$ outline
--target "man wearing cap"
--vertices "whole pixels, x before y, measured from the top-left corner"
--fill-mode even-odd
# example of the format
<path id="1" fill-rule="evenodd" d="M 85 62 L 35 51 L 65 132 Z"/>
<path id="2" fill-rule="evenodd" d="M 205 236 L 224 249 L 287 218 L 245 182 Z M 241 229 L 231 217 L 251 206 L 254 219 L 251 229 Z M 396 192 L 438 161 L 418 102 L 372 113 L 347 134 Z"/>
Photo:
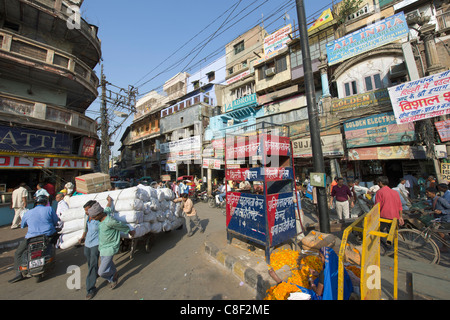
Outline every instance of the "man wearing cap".
<path id="1" fill-rule="evenodd" d="M 100 264 L 98 270 L 98 275 L 109 281 L 113 290 L 116 287 L 118 282 L 118 273 L 113 261 L 113 256 L 119 251 L 120 241 L 121 240 L 120 233 L 128 233 L 132 238 L 136 232 L 128 227 L 128 226 L 114 219 L 111 215 L 107 215 L 104 211 L 103 207 L 98 203 L 94 203 L 88 210 L 89 218 L 99 221 L 98 231 L 99 233 L 98 237 L 99 243 L 98 247 L 100 255 Z"/>

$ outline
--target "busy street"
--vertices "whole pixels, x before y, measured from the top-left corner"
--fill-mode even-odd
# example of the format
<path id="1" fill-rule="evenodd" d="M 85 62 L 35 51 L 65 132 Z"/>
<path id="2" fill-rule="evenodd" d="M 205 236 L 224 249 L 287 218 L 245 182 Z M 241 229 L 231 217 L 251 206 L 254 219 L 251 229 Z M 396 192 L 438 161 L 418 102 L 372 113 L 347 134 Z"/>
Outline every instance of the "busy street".
<path id="1" fill-rule="evenodd" d="M 0 0 L 0 283 L 0 300 L 99 300 L 252 301 L 247 305 L 223 305 L 215 310 L 230 315 L 274 315 L 274 300 L 450 300 L 450 12 L 449 0 L 296 0 L 174 1 L 170 2 L 102 0 Z M 216 306 L 178 305 L 171 313 L 212 317 Z"/>
<path id="2" fill-rule="evenodd" d="M 146 253 L 143 244 L 139 244 L 138 249 L 131 260 L 129 251 L 116 254 L 115 262 L 120 274 L 120 280 L 117 288 L 111 290 L 106 280 L 97 279 L 98 292 L 94 299 L 103 300 L 237 300 L 256 300 L 255 292 L 235 276 L 204 253 L 204 242 L 212 235 L 223 229 L 225 218 L 218 210 L 208 210 L 208 205 L 202 204 L 198 206 L 201 223 L 205 228 L 204 235 L 197 232 L 191 237 L 187 237 L 187 233 L 185 228 L 158 235 L 153 242 L 150 252 Z M 18 299 L 35 300 L 84 300 L 86 295 L 86 287 L 87 265 L 82 246 L 63 250 L 58 250 L 56 254 L 57 263 L 54 272 L 50 273 L 47 278 L 38 283 L 32 278 L 12 284 L 7 283 L 14 275 L 12 268 L 15 250 L 7 250 L 3 249 L 0 258 L 0 280 L 3 284 L 0 293 L 0 300 L 14 300 Z M 70 266 L 80 267 L 79 280 L 80 288 L 76 288 L 75 274 L 68 271 Z M 2 234 L 10 234 L 15 230 L 2 229 Z M 25 232 L 17 233 L 14 238 L 24 237 Z"/>

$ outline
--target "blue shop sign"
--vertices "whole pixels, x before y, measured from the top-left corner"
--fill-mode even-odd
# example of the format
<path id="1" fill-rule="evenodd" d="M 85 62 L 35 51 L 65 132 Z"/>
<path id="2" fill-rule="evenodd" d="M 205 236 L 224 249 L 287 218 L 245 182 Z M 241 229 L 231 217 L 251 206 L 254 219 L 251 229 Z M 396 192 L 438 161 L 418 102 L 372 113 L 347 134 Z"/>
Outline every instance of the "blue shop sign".
<path id="1" fill-rule="evenodd" d="M 372 50 L 376 48 L 401 39 L 409 35 L 409 28 L 404 13 L 401 12 L 397 14 L 358 30 L 341 38 L 327 44 L 326 48 L 327 50 L 328 62 L 330 66 L 355 56 Z"/>
<path id="2" fill-rule="evenodd" d="M 39 130 L 31 129 L 20 127 L 12 127 L 0 126 L 0 149 L 10 151 L 19 151 L 40 153 L 39 152 L 58 154 L 70 154 L 72 150 L 72 142 L 68 134 Z"/>

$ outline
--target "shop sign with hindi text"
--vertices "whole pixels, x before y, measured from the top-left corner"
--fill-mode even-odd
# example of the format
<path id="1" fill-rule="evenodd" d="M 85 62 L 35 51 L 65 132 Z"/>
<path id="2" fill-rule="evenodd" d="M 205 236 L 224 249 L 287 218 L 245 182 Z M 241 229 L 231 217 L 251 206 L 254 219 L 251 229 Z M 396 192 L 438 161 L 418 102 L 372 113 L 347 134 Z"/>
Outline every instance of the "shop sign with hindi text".
<path id="1" fill-rule="evenodd" d="M 446 71 L 441 73 L 422 78 L 421 79 L 405 83 L 389 88 L 389 93 L 392 105 L 396 118 L 398 124 L 416 121 L 450 114 L 450 71 Z"/>

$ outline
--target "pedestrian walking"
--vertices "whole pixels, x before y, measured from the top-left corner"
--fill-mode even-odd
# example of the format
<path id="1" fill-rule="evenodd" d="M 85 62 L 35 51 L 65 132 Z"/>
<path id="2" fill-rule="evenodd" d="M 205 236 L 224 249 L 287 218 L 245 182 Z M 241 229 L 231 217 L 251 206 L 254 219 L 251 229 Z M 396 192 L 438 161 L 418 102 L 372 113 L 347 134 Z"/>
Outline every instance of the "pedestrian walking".
<path id="1" fill-rule="evenodd" d="M 89 217 L 95 220 L 99 221 L 98 230 L 98 236 L 99 242 L 98 246 L 100 258 L 100 264 L 98 270 L 98 275 L 109 281 L 112 290 L 117 286 L 119 275 L 113 260 L 114 255 L 119 251 L 121 237 L 120 232 L 127 233 L 133 238 L 135 231 L 130 229 L 127 225 L 115 220 L 111 215 L 107 215 L 102 207 L 99 203 L 95 203 L 88 209 Z"/>
<path id="2" fill-rule="evenodd" d="M 203 234 L 204 230 L 202 226 L 193 203 L 191 199 L 190 200 L 187 193 L 183 193 L 180 198 L 175 199 L 174 202 L 182 202 L 183 204 L 183 212 L 185 213 L 186 221 L 186 226 L 188 234 L 187 233 L 188 237 L 189 237 L 193 235 L 191 227 L 191 222 L 195 223 L 194 224 L 200 231 Z"/>
<path id="3" fill-rule="evenodd" d="M 14 217 L 12 222 L 11 229 L 15 229 L 20 227 L 21 218 L 20 215 L 23 210 L 26 209 L 27 205 L 28 192 L 26 188 L 26 183 L 22 182 L 19 186 L 19 187 L 14 190 L 12 194 L 12 198 L 11 207 L 14 211 Z"/>
<path id="4" fill-rule="evenodd" d="M 348 186 L 344 184 L 344 179 L 340 176 L 337 181 L 338 183 L 333 188 L 331 194 L 330 206 L 331 208 L 334 198 L 336 201 L 336 210 L 340 221 L 343 223 L 345 222 L 345 219 L 349 219 L 350 215 L 350 207 L 353 208 L 353 196 Z"/>
<path id="5" fill-rule="evenodd" d="M 87 260 L 88 269 L 88 273 L 86 279 L 86 300 L 92 299 L 95 295 L 97 291 L 96 286 L 96 281 L 98 277 L 99 255 L 100 256 L 98 247 L 99 245 L 99 221 L 89 217 L 89 213 L 88 211 L 97 201 L 93 200 L 89 200 L 83 207 L 87 218 L 86 221 L 83 235 L 79 241 L 80 245 L 84 243 L 84 254 Z M 111 208 L 112 199 L 109 195 L 107 198 L 108 203 L 106 208 L 104 209 L 104 213 L 108 214 L 112 214 L 112 206 Z"/>

